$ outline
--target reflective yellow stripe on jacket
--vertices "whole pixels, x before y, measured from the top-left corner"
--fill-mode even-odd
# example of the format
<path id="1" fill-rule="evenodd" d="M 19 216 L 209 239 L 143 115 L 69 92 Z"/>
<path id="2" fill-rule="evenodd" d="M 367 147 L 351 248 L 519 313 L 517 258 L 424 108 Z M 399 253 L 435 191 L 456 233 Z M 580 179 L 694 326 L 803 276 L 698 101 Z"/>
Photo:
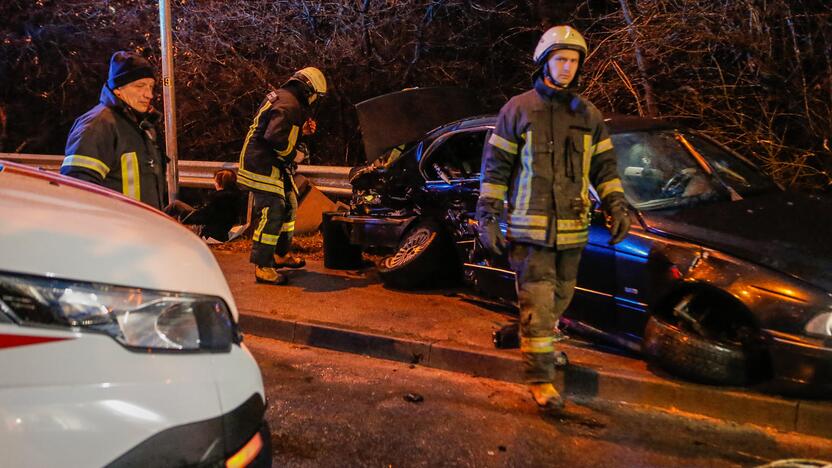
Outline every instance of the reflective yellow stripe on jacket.
<path id="1" fill-rule="evenodd" d="M 482 197 L 495 199 L 500 200 L 505 200 L 507 193 L 508 188 L 506 185 L 483 182 L 480 188 L 480 196 Z"/>
<path id="2" fill-rule="evenodd" d="M 489 144 L 509 153 L 516 156 L 518 149 L 518 144 L 514 142 L 508 140 L 495 133 L 492 133 L 489 139 Z"/>
<path id="3" fill-rule="evenodd" d="M 122 188 L 123 194 L 136 200 L 141 200 L 140 176 L 139 169 L 138 158 L 136 152 L 121 154 Z"/>
<path id="4" fill-rule="evenodd" d="M 288 138 L 288 142 L 286 148 L 282 150 L 277 150 L 277 155 L 283 157 L 289 155 L 294 148 L 296 143 L 299 131 L 299 126 L 293 125 L 290 131 L 290 134 Z"/>
<path id="5" fill-rule="evenodd" d="M 78 167 L 91 170 L 99 174 L 103 178 L 105 179 L 110 170 L 108 166 L 98 159 L 88 156 L 76 154 L 68 155 L 64 158 L 61 167 Z"/>
<path id="6" fill-rule="evenodd" d="M 273 167 L 271 176 L 264 176 L 241 168 L 238 171 L 238 183 L 241 185 L 266 192 L 274 193 L 280 195 L 284 195 L 284 184 L 280 172 Z"/>

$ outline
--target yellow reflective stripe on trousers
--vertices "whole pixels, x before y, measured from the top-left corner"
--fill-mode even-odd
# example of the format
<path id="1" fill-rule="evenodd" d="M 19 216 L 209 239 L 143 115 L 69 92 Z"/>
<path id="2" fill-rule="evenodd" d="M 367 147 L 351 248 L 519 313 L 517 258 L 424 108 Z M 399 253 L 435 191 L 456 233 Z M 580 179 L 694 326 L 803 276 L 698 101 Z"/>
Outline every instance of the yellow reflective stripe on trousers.
<path id="1" fill-rule="evenodd" d="M 67 155 L 64 159 L 61 167 L 69 166 L 74 167 L 79 167 L 92 170 L 100 175 L 105 179 L 110 170 L 108 166 L 98 159 L 92 157 L 76 154 L 71 155 Z"/>
<path id="2" fill-rule="evenodd" d="M 520 337 L 521 351 L 525 353 L 550 353 L 554 352 L 553 341 L 553 337 L 549 336 L 550 337 Z"/>
<path id="3" fill-rule="evenodd" d="M 259 242 L 263 230 L 265 226 L 268 221 L 268 215 L 269 207 L 265 207 L 261 209 L 260 219 L 258 225 L 253 234 L 252 241 Z"/>
<path id="4" fill-rule="evenodd" d="M 265 112 L 271 105 L 270 101 L 267 100 L 265 104 L 259 109 L 253 121 L 245 138 L 244 144 L 240 153 L 239 162 L 239 169 L 243 171 L 244 163 L 244 157 L 246 153 L 246 150 L 252 136 L 256 129 L 259 124 L 259 120 L 263 112 Z"/>
<path id="5" fill-rule="evenodd" d="M 514 206 L 514 212 L 518 215 L 524 215 L 528 209 L 530 204 L 532 171 L 533 156 L 532 152 L 533 144 L 533 138 L 532 131 L 528 131 L 524 137 L 525 142 L 521 152 L 521 164 L 516 186 L 517 190 L 515 195 Z"/>
<path id="6" fill-rule="evenodd" d="M 547 229 L 549 217 L 544 215 L 526 215 L 516 214 L 512 213 L 508 214 L 508 224 L 515 225 L 533 227 Z"/>
<path id="7" fill-rule="evenodd" d="M 282 224 L 280 232 L 293 232 L 295 229 L 295 221 L 290 221 Z"/>
<path id="8" fill-rule="evenodd" d="M 509 224 L 507 228 L 507 237 L 514 239 L 522 238 L 540 241 L 546 241 L 546 229 L 538 228 L 528 228 L 516 226 Z"/>
<path id="9" fill-rule="evenodd" d="M 275 245 L 277 244 L 278 236 L 276 235 L 265 234 L 261 234 L 259 242 L 263 244 L 270 245 Z"/>
<path id="10" fill-rule="evenodd" d="M 575 232 L 558 232 L 556 236 L 557 245 L 567 245 L 584 243 L 588 242 L 588 229 L 583 231 Z"/>
<path id="11" fill-rule="evenodd" d="M 518 150 L 518 144 L 506 139 L 495 133 L 492 133 L 489 139 L 489 144 L 504 151 L 513 155 L 516 155 Z"/>
<path id="12" fill-rule="evenodd" d="M 135 152 L 121 154 L 122 186 L 122 190 L 123 194 L 136 200 L 141 200 L 140 179 L 140 175 L 139 171 L 138 158 Z"/>
<path id="13" fill-rule="evenodd" d="M 293 125 L 290 131 L 288 139 L 287 147 L 283 150 L 277 150 L 277 156 L 285 156 L 289 155 L 294 148 L 298 135 L 300 129 L 297 125 Z"/>
<path id="14" fill-rule="evenodd" d="M 597 187 L 599 195 L 602 200 L 607 196 L 613 193 L 619 192 L 623 193 L 623 187 L 620 178 L 614 178 L 601 184 Z"/>
<path id="15" fill-rule="evenodd" d="M 508 188 L 507 186 L 499 184 L 495 184 L 486 182 L 482 182 L 480 189 L 480 197 L 489 198 L 500 200 L 505 200 Z"/>
<path id="16" fill-rule="evenodd" d="M 613 149 L 612 139 L 608 138 L 592 146 L 591 156 L 594 156 L 609 150 Z"/>

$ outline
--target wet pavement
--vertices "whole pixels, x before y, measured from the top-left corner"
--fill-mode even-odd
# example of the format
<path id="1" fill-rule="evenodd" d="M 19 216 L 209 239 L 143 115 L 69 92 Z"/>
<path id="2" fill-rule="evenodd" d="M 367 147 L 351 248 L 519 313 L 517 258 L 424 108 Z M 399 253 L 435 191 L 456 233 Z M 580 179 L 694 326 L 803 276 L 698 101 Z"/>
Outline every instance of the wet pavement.
<path id="1" fill-rule="evenodd" d="M 320 467 L 353 466 L 575 467 L 618 466 L 754 466 L 777 459 L 798 457 L 832 459 L 832 445 L 825 439 L 783 433 L 632 405 L 598 402 L 570 403 L 562 416 L 544 416 L 538 413 L 522 385 L 298 345 L 247 335 L 245 341 L 262 369 L 269 404 L 267 414 L 271 427 L 274 466 Z"/>
<path id="2" fill-rule="evenodd" d="M 291 283 L 285 286 L 274 286 L 255 283 L 247 252 L 215 251 L 215 255 L 226 276 L 241 315 L 241 328 L 245 332 L 295 343 L 379 357 L 514 382 L 520 380 L 520 354 L 518 350 L 497 350 L 491 343 L 491 333 L 512 320 L 515 315 L 512 311 L 488 305 L 459 289 L 410 292 L 387 289 L 381 284 L 373 267 L 345 271 L 325 269 L 320 260 L 309 260 L 305 269 L 287 271 Z M 661 373 L 634 356 L 624 354 L 574 338 L 557 345 L 569 355 L 570 367 L 558 374 L 556 385 L 572 398 L 584 402 L 607 401 L 646 405 L 778 429 L 832 438 L 832 404 L 828 402 L 795 400 L 741 389 L 692 384 Z"/>

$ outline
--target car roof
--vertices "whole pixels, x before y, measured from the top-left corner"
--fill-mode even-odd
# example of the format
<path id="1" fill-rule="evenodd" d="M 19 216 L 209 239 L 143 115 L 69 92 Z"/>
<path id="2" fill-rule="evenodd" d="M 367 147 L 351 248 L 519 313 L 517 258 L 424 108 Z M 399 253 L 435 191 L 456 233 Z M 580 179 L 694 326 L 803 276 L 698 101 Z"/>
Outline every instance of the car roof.
<path id="1" fill-rule="evenodd" d="M 605 117 L 605 123 L 607 124 L 609 132 L 614 134 L 621 133 L 638 131 L 661 130 L 680 128 L 679 124 L 668 120 L 626 115 L 615 114 Z M 450 131 L 462 130 L 481 127 L 492 127 L 496 124 L 497 114 L 487 114 L 464 118 L 441 126 L 427 133 L 426 138 L 431 139 Z"/>

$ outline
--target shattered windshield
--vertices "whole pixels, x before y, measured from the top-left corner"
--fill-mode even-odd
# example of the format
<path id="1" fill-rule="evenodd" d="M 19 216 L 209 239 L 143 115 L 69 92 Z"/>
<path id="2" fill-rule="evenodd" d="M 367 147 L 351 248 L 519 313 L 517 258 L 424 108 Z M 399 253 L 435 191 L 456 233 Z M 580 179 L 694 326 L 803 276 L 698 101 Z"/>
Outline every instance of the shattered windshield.
<path id="1" fill-rule="evenodd" d="M 770 189 L 773 185 L 766 176 L 753 166 L 707 140 L 692 134 L 670 130 L 621 133 L 612 136 L 618 159 L 618 169 L 627 199 L 636 209 L 651 210 L 678 207 L 720 200 L 739 199 L 748 194 Z"/>

